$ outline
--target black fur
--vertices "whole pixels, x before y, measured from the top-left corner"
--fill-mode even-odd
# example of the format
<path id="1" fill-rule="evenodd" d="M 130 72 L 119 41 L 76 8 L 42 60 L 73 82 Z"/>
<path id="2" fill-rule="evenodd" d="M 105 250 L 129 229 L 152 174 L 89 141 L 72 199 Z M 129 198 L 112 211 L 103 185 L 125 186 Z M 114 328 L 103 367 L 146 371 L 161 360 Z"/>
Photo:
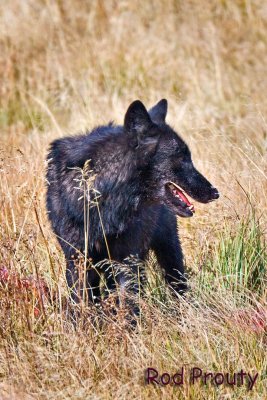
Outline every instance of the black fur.
<path id="1" fill-rule="evenodd" d="M 177 291 L 184 292 L 186 285 L 182 251 L 178 237 L 176 216 L 190 217 L 193 213 L 174 197 L 168 189 L 168 182 L 176 183 L 195 200 L 206 203 L 219 197 L 218 191 L 194 168 L 189 149 L 185 143 L 165 122 L 167 111 L 167 102 L 164 98 L 148 112 L 140 101 L 132 102 L 125 115 L 124 126 L 116 126 L 112 124 L 95 128 L 92 132 L 83 135 L 63 138 L 53 141 L 48 155 L 47 186 L 47 208 L 52 227 L 58 238 L 65 255 L 67 263 L 67 278 L 69 286 L 74 289 L 73 298 L 78 301 L 79 294 L 76 283 L 78 279 L 77 256 L 84 253 L 87 244 L 88 254 L 94 265 L 107 258 L 120 262 L 132 256 L 139 260 L 146 260 L 149 249 L 153 249 L 160 265 L 165 270 L 167 282 L 172 285 L 176 282 Z M 86 185 L 85 179 L 80 186 L 81 170 L 90 159 L 85 178 L 94 176 L 93 187 L 87 190 L 86 201 L 90 202 L 88 238 L 85 244 L 85 207 L 83 190 Z M 87 285 L 95 288 L 91 294 L 99 298 L 99 275 L 97 269 L 90 268 L 87 274 Z M 123 285 L 127 280 L 127 273 L 121 272 L 118 277 L 118 282 Z M 136 274 L 136 265 L 128 261 L 128 267 Z M 110 253 L 109 255 L 107 251 L 106 240 Z"/>

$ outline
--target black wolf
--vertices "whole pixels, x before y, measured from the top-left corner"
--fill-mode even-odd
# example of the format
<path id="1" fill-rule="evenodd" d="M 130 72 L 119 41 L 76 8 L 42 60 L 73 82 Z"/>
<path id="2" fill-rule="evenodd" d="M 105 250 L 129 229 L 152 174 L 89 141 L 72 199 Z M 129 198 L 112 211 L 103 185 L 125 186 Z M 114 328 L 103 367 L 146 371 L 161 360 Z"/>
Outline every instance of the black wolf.
<path id="1" fill-rule="evenodd" d="M 194 167 L 189 149 L 182 139 L 165 121 L 167 110 L 167 102 L 164 98 L 148 111 L 139 100 L 132 102 L 126 113 L 123 126 L 117 126 L 112 123 L 98 127 L 84 135 L 62 138 L 52 142 L 48 156 L 47 185 L 47 208 L 52 227 L 66 256 L 68 285 L 72 288 L 72 296 L 75 301 L 79 300 L 80 293 L 77 285 L 78 277 L 77 259 L 82 255 L 94 265 L 109 258 L 119 263 L 126 262 L 133 275 L 137 273 L 137 264 L 125 261 L 131 256 L 138 260 L 145 260 L 150 248 L 155 252 L 158 262 L 165 272 L 166 281 L 182 294 L 186 287 L 186 282 L 182 252 L 177 230 L 177 216 L 191 217 L 195 211 L 185 192 L 198 202 L 207 203 L 220 197 L 218 191 Z M 97 268 L 88 268 L 86 280 L 90 299 L 101 296 L 99 285 L 100 275 Z M 125 285 L 129 279 L 126 268 L 117 275 L 118 285 Z M 86 176 L 81 184 L 81 173 L 86 167 Z M 93 187 L 86 186 L 87 179 L 92 180 Z M 89 204 L 88 211 L 85 204 Z"/>

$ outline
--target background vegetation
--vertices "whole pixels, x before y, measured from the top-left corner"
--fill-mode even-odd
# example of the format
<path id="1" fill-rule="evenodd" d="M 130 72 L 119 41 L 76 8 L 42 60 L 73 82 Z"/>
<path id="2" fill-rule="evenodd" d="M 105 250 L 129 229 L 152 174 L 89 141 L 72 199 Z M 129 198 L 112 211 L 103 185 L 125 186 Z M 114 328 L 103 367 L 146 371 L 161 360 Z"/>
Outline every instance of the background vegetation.
<path id="1" fill-rule="evenodd" d="M 177 399 L 267 399 L 266 323 L 267 315 L 266 281 L 267 141 L 267 4 L 259 0 L 152 0 L 94 1 L 70 0 L 13 0 L 0 3 L 0 200 L 1 204 L 0 227 L 0 399 Z M 115 319 L 105 312 L 104 325 L 92 324 L 92 317 L 97 315 L 96 309 L 85 309 L 76 331 L 65 315 L 66 286 L 64 275 L 64 258 L 47 222 L 45 207 L 45 156 L 49 142 L 57 137 L 86 130 L 113 119 L 120 124 L 128 104 L 137 97 L 150 106 L 163 97 L 169 98 L 168 122 L 176 128 L 191 147 L 195 164 L 221 192 L 221 200 L 209 205 L 196 204 L 196 215 L 190 220 L 179 220 L 182 241 L 191 278 L 191 291 L 187 299 L 179 302 L 171 299 L 155 271 L 156 265 L 153 254 L 148 265 L 150 277 L 150 293 L 141 302 L 143 317 L 135 333 L 125 330 L 123 315 Z M 175 372 L 183 365 L 200 367 L 207 371 L 239 372 L 241 368 L 252 373 L 259 372 L 259 379 L 251 392 L 244 386 L 236 387 L 185 384 L 181 388 L 145 386 L 144 370 L 149 366 L 165 371 Z M 39 277 L 47 283 L 52 303 L 41 296 L 35 280 Z"/>

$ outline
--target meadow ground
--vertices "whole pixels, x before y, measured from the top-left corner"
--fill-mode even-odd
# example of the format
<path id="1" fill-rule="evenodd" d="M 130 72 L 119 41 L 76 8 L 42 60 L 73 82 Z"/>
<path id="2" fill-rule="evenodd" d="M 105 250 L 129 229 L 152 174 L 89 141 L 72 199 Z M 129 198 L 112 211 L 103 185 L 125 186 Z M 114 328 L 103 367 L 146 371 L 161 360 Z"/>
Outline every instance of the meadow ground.
<path id="1" fill-rule="evenodd" d="M 12 0 L 7 3 L 1 2 L 0 19 L 0 152 L 0 262 L 2 283 L 0 289 L 0 399 L 187 399 L 267 399 L 266 323 L 267 317 L 266 277 L 267 141 L 267 4 L 259 0 L 192 0 L 188 1 L 160 0 L 86 1 Z M 45 210 L 45 157 L 49 142 L 57 137 L 86 130 L 113 119 L 120 124 L 128 104 L 138 97 L 149 106 L 163 97 L 169 100 L 168 120 L 189 144 L 196 165 L 221 192 L 220 200 L 209 205 L 196 204 L 196 214 L 192 219 L 178 221 L 191 283 L 191 292 L 184 301 L 172 300 L 162 283 L 153 255 L 148 264 L 149 285 L 146 298 L 141 299 L 142 319 L 135 332 L 126 331 L 122 316 L 114 320 L 107 313 L 101 325 L 91 323 L 95 310 L 85 308 L 76 330 L 65 315 L 66 290 L 63 255 L 50 229 Z M 244 371 L 260 375 L 251 391 L 246 385 L 219 385 L 188 382 L 188 371 L 195 366 L 204 371 L 230 373 Z M 182 365 L 187 370 L 184 385 L 166 386 L 145 385 L 144 372 L 147 367 L 171 373 L 180 372 Z M 48 286 L 52 301 L 38 301 L 39 290 L 27 289 L 34 282 L 17 279 L 30 276 L 42 278 Z"/>

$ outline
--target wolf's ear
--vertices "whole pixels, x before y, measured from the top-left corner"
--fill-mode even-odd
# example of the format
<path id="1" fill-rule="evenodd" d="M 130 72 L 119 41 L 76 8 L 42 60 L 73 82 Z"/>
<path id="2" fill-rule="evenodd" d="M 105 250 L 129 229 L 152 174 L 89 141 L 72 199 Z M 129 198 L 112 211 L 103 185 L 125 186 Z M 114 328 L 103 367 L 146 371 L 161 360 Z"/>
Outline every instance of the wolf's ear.
<path id="1" fill-rule="evenodd" d="M 127 133 L 134 134 L 138 135 L 136 136 L 142 135 L 147 131 L 152 124 L 151 118 L 150 117 L 145 107 L 141 101 L 137 100 L 130 104 L 130 105 L 125 115 L 124 124 L 125 129 Z"/>
<path id="2" fill-rule="evenodd" d="M 141 101 L 135 100 L 129 107 L 126 113 L 124 121 L 124 128 L 129 138 L 129 143 L 131 147 L 136 148 L 138 155 L 139 162 L 143 164 L 147 162 L 149 158 L 147 158 L 155 153 L 160 135 L 159 130 L 157 126 L 151 119 L 145 107 Z"/>
<path id="3" fill-rule="evenodd" d="M 168 103 L 166 99 L 162 99 L 154 106 L 149 110 L 149 114 L 153 122 L 158 123 L 158 124 L 165 123 L 165 119 L 167 114 L 168 107 Z"/>

